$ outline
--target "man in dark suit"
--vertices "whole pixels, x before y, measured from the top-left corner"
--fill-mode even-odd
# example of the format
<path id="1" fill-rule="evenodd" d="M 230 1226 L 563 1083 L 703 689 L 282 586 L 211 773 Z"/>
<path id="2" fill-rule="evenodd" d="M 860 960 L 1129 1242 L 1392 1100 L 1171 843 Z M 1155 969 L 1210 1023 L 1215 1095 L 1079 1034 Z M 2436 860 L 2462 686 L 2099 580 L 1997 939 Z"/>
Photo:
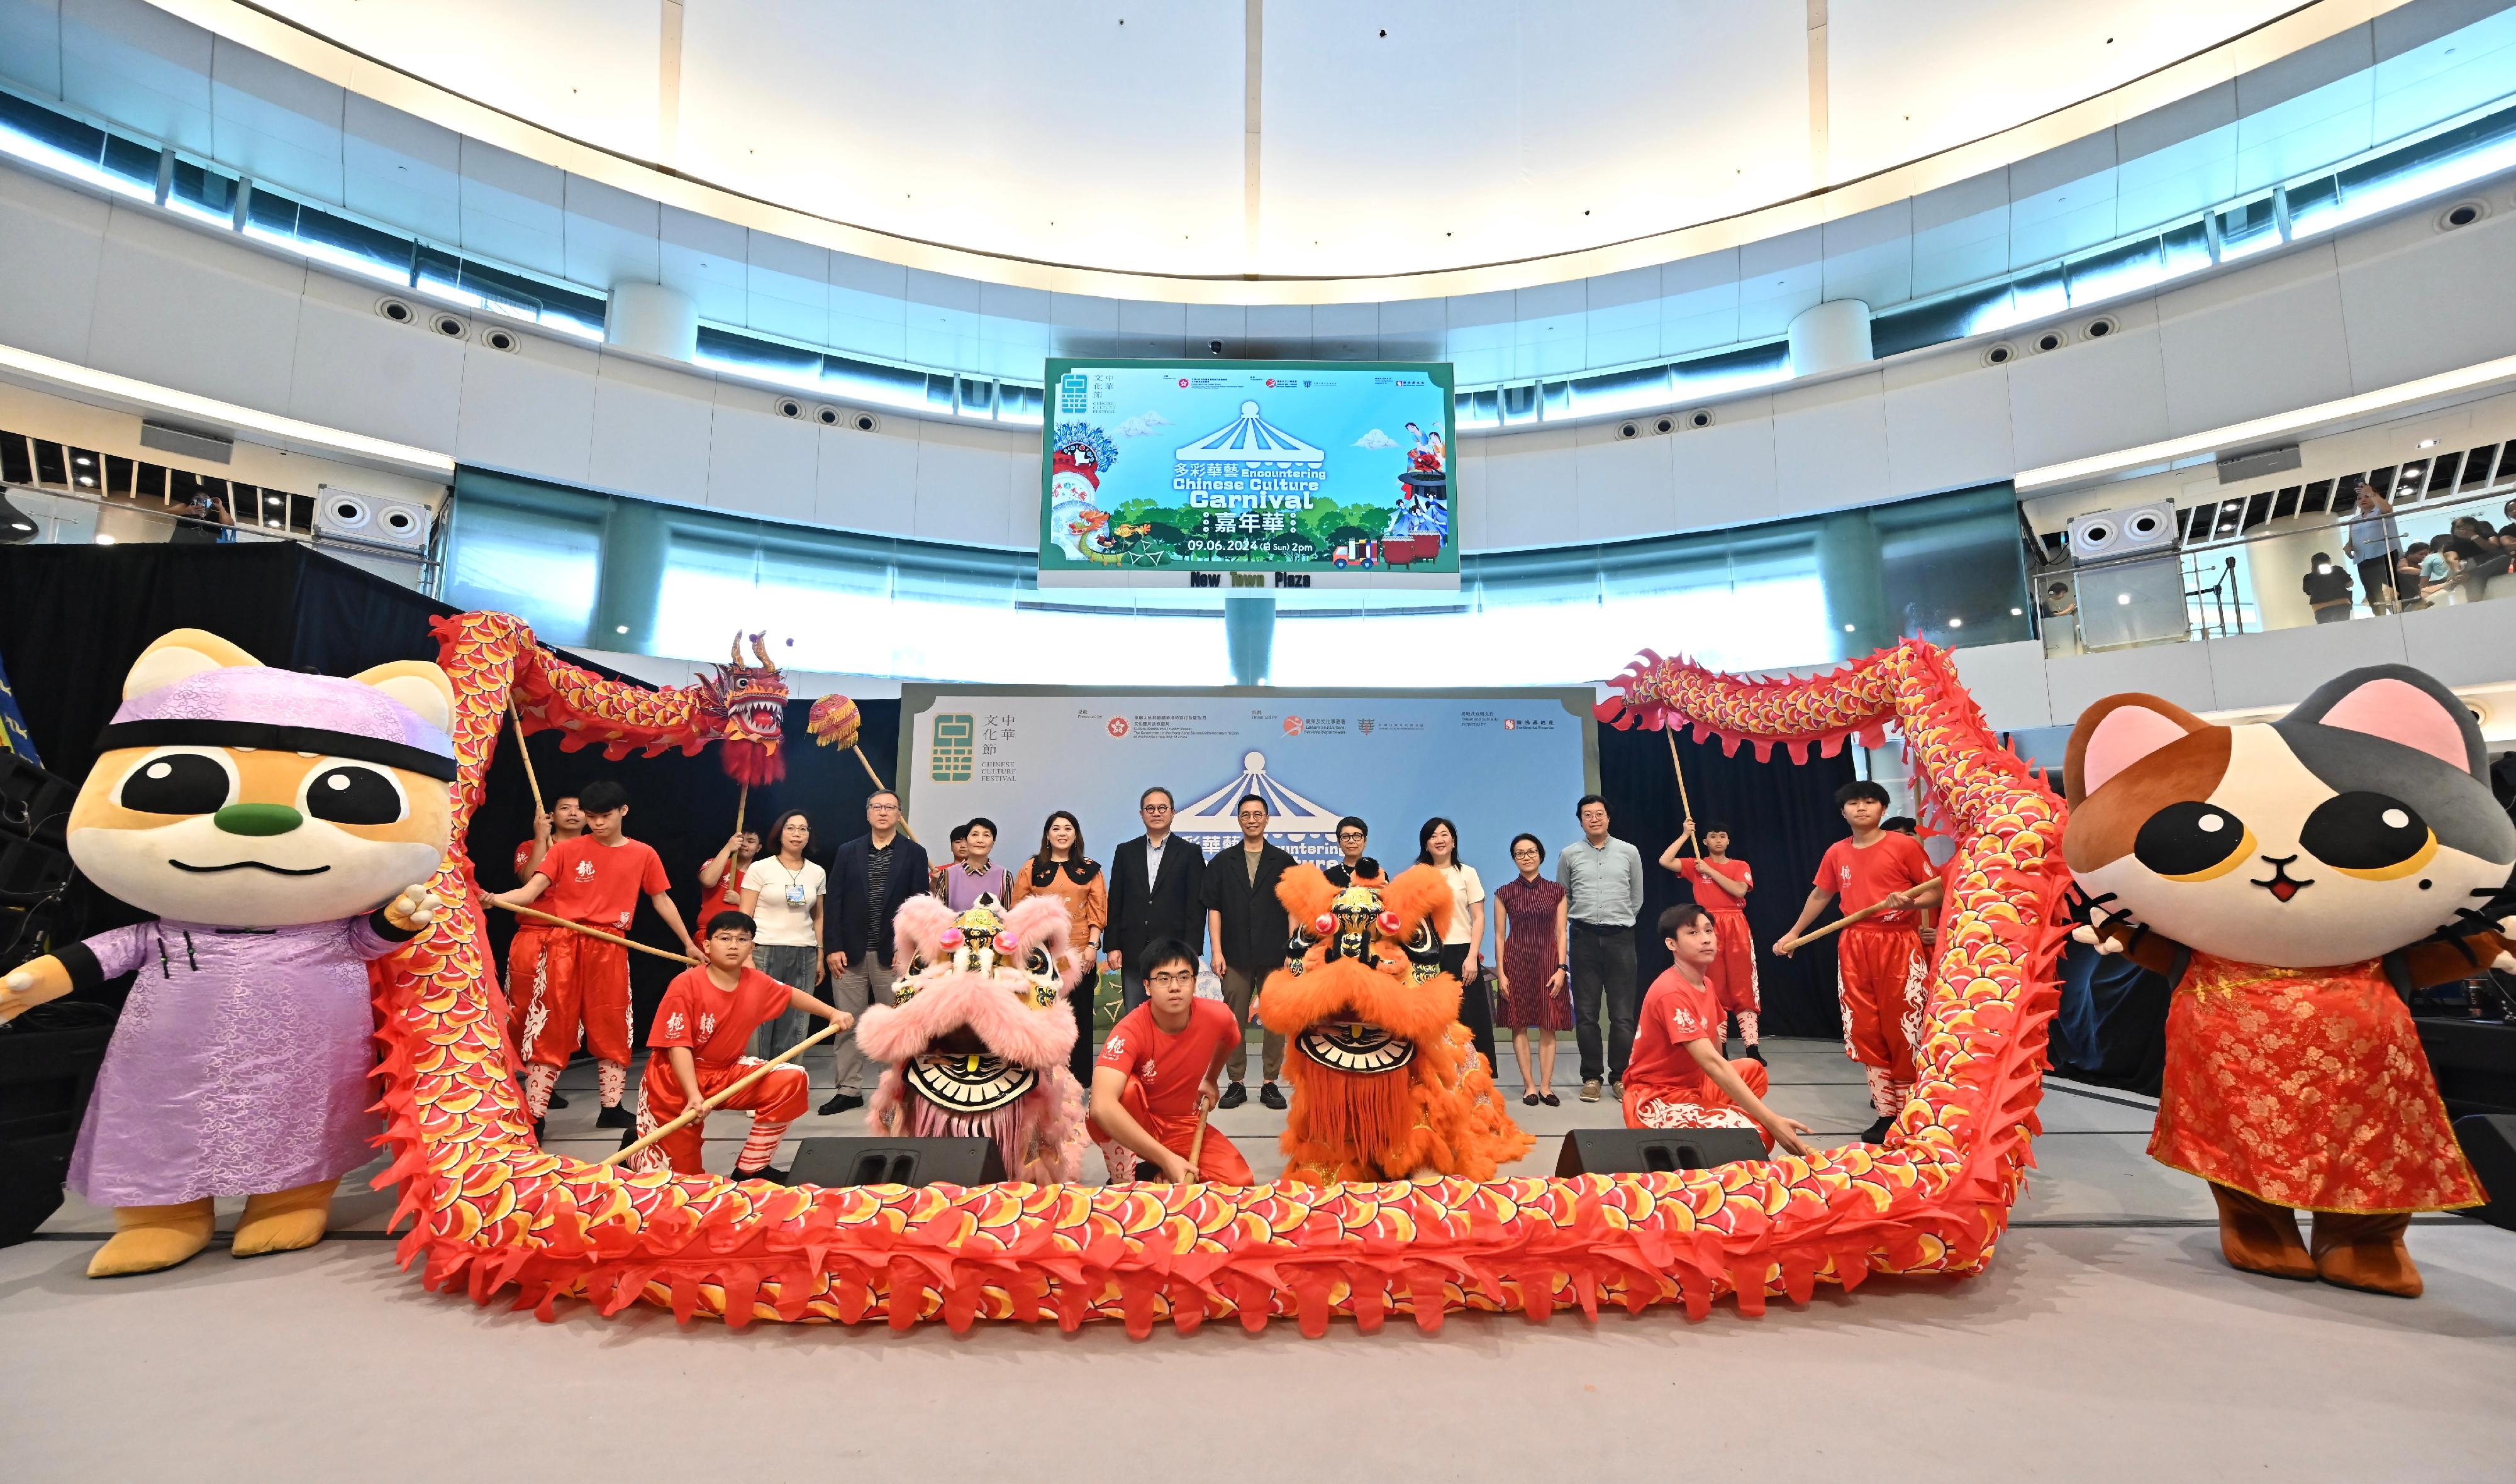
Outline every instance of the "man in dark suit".
<path id="1" fill-rule="evenodd" d="M 1223 982 L 1226 1001 L 1246 1033 L 1252 1004 L 1269 974 L 1285 964 L 1289 938 L 1289 915 L 1276 893 L 1281 875 L 1296 863 L 1290 853 L 1265 840 L 1270 811 L 1264 799 L 1252 793 L 1239 800 L 1235 811 L 1242 836 L 1240 847 L 1223 849 L 1207 864 L 1204 881 L 1212 967 Z M 1267 1108 L 1283 1109 L 1287 1102 L 1277 1085 L 1285 1048 L 1284 1037 L 1272 1031 L 1264 1034 L 1260 1099 Z M 1230 1084 L 1217 1102 L 1219 1108 L 1237 1108 L 1248 1099 L 1243 1084 L 1245 1054 L 1229 1058 Z"/>
<path id="2" fill-rule="evenodd" d="M 825 922 L 831 1003 L 858 1017 L 871 1002 L 892 1003 L 892 981 L 911 966 L 892 964 L 893 919 L 902 901 L 929 888 L 927 855 L 918 843 L 901 833 L 900 798 L 889 790 L 877 790 L 866 799 L 867 833 L 838 845 L 828 877 Z M 862 1106 L 866 1060 L 852 1028 L 833 1040 L 834 1096 L 819 1107 L 824 1116 Z"/>
<path id="3" fill-rule="evenodd" d="M 1174 804 L 1169 790 L 1156 786 L 1146 790 L 1139 800 L 1145 833 L 1118 845 L 1112 855 L 1108 886 L 1109 923 L 1105 935 L 1105 966 L 1121 971 L 1124 1010 L 1131 1011 L 1145 1001 L 1147 993 L 1138 957 L 1148 944 L 1169 937 L 1203 951 L 1202 883 L 1205 859 L 1194 842 L 1171 837 Z"/>

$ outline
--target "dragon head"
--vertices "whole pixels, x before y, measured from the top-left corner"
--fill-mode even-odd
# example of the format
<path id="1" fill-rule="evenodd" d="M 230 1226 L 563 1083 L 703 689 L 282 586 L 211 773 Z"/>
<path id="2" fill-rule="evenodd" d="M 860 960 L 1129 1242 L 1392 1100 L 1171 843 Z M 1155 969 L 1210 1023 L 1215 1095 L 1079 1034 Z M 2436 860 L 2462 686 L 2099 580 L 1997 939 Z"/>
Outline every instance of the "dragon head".
<path id="1" fill-rule="evenodd" d="M 747 636 L 755 664 L 746 663 L 742 653 L 745 636 L 737 632 L 733 641 L 729 661 L 698 677 L 702 717 L 724 743 L 728 773 L 746 784 L 775 782 L 783 775 L 783 763 L 776 756 L 782 739 L 783 713 L 788 694 L 786 679 L 766 653 L 763 632 Z"/>
<path id="2" fill-rule="evenodd" d="M 905 901 L 895 918 L 894 1004 L 869 1007 L 856 1033 L 866 1054 L 891 1065 L 869 1109 L 876 1129 L 896 1134 L 995 1138 L 1015 1178 L 1071 1180 L 1079 1176 L 1082 1143 L 1080 1092 L 1066 1064 L 1079 1031 L 1068 1000 L 1074 981 L 1069 969 L 1070 924 L 1063 901 L 1039 894 L 1006 910 L 989 896 L 958 915 L 939 899 L 922 895 Z"/>

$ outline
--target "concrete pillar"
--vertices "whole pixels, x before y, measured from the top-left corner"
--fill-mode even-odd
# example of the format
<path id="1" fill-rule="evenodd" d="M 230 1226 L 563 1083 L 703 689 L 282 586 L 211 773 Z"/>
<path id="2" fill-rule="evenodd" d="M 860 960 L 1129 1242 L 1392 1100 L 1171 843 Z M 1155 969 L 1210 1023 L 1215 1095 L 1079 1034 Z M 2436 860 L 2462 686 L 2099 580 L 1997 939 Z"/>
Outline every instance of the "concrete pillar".
<path id="1" fill-rule="evenodd" d="M 606 317 L 606 341 L 608 345 L 652 355 L 687 361 L 695 359 L 697 320 L 695 302 L 688 295 L 655 283 L 631 281 L 616 283 L 610 289 Z"/>
<path id="2" fill-rule="evenodd" d="M 606 649 L 635 653 L 652 653 L 657 611 L 670 554 L 670 531 L 662 507 L 636 501 L 614 501 L 605 522 L 599 557 L 598 582 L 589 633 L 579 642 Z M 544 640 L 568 642 L 559 636 L 542 635 Z"/>
<path id="3" fill-rule="evenodd" d="M 2275 536 L 2259 537 L 2242 546 L 2241 574 L 2246 581 L 2263 629 L 2274 630 L 2309 626 L 2316 620 L 2303 589 L 2303 579 L 2315 556 L 2325 554 L 2351 576 L 2353 602 L 2365 604 L 2355 564 L 2349 561 L 2342 548 L 2346 529 L 2321 525 Z M 2214 550 L 2212 564 L 2226 553 Z"/>
<path id="4" fill-rule="evenodd" d="M 1822 517 L 1816 543 L 1817 569 L 1823 590 L 1834 659 L 1857 658 L 1893 642 L 1902 636 L 1887 610 L 1877 534 L 1866 509 L 1833 512 Z"/>
<path id="5" fill-rule="evenodd" d="M 1251 686 L 1267 684 L 1271 669 L 1273 637 L 1278 606 L 1273 594 L 1243 596 L 1227 595 L 1224 604 L 1224 620 L 1230 667 L 1235 684 Z"/>
<path id="6" fill-rule="evenodd" d="M 1794 377 L 1803 377 L 1873 359 L 1869 306 L 1859 300 L 1825 301 L 1798 314 L 1787 328 L 1789 362 Z"/>

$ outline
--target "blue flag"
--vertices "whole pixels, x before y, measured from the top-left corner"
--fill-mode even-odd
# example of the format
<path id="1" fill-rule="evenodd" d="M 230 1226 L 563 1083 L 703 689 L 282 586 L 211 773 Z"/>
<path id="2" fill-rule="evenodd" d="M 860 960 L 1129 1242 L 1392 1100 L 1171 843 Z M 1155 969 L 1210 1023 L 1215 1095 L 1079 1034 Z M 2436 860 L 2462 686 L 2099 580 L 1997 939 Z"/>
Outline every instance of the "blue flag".
<path id="1" fill-rule="evenodd" d="M 9 682 L 4 662 L 0 662 L 0 746 L 40 767 L 41 760 Z"/>

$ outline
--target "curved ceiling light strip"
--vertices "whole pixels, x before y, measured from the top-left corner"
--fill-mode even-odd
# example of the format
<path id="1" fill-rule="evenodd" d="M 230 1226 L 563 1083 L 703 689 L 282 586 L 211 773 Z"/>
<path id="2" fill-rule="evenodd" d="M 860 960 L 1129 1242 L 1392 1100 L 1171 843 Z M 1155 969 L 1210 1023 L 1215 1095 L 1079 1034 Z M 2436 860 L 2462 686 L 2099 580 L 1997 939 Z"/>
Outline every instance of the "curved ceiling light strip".
<path id="1" fill-rule="evenodd" d="M 158 9 L 305 72 L 464 136 L 649 199 L 793 240 L 902 266 L 982 281 L 1083 296 L 1209 305 L 1319 305 L 1438 298 L 1519 289 L 1662 265 L 1823 225 L 1998 169 L 2193 95 L 2364 23 L 2409 0 L 2312 0 L 2266 23 L 2106 92 L 2008 129 L 1880 172 L 1738 215 L 1599 247 L 1456 268 L 1354 277 L 1184 276 L 1070 265 L 969 249 L 850 225 L 700 181 L 565 135 L 432 83 L 239 0 L 151 0 Z"/>

